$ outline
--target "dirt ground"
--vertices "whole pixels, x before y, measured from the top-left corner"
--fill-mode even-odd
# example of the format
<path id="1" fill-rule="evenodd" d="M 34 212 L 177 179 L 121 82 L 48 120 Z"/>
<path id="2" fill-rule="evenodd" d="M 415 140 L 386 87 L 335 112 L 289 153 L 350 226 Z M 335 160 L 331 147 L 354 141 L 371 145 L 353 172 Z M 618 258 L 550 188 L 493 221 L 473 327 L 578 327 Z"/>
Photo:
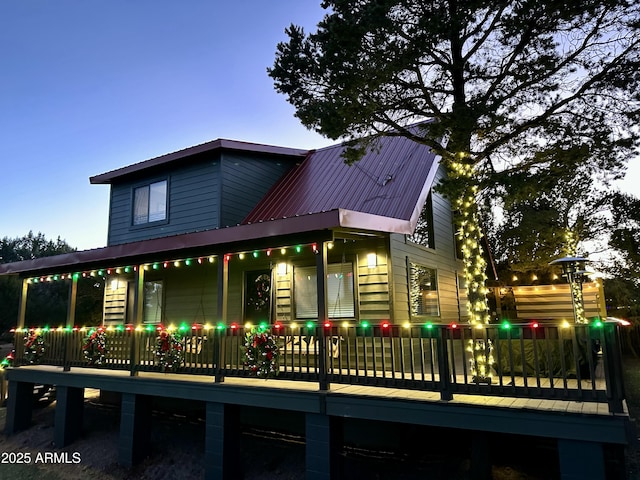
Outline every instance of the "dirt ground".
<path id="1" fill-rule="evenodd" d="M 204 418 L 200 413 L 178 414 L 154 409 L 150 455 L 132 470 L 117 465 L 119 411 L 117 407 L 100 403 L 97 390 L 88 390 L 85 402 L 83 435 L 80 440 L 61 450 L 52 445 L 55 403 L 40 405 L 34 410 L 32 428 L 9 437 L 0 433 L 0 480 L 94 480 L 173 479 L 194 480 L 203 478 Z M 399 451 L 365 450 L 347 446 L 342 455 L 344 478 L 409 480 L 421 478 L 462 480 L 470 478 L 468 445 L 464 441 L 444 442 L 439 438 L 428 438 L 420 431 L 417 438 L 411 440 L 417 447 Z M 244 478 L 248 480 L 276 479 L 285 480 L 304 478 L 304 440 L 301 436 L 248 427 L 244 428 L 241 441 Z M 536 445 L 511 445 L 512 452 L 493 455 L 492 478 L 496 480 L 547 480 L 558 476 L 557 470 L 552 467 L 544 468 L 553 462 L 554 453 L 548 444 Z M 626 388 L 630 412 L 640 428 L 640 359 L 628 357 L 625 361 Z M 640 480 L 640 445 L 636 443 L 628 448 L 626 454 L 627 479 Z M 47 452 L 67 452 L 69 461 L 80 459 L 79 463 L 58 463 L 42 463 Z M 31 454 L 31 463 L 27 465 L 4 463 L 11 460 L 6 454 Z M 504 453 L 513 439 L 492 439 L 494 451 Z M 0 428 L 4 429 L 7 408 L 0 408 Z M 518 451 L 524 451 L 527 455 L 517 456 Z"/>

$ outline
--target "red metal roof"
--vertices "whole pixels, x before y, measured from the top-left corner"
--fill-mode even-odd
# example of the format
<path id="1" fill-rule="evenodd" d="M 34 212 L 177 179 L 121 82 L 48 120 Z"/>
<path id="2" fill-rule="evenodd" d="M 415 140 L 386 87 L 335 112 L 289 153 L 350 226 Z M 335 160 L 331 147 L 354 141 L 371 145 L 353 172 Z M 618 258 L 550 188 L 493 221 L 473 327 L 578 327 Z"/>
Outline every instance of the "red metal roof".
<path id="1" fill-rule="evenodd" d="M 90 177 L 90 184 L 110 184 L 115 179 L 147 169 L 165 165 L 185 158 L 190 156 L 209 151 L 220 150 L 231 150 L 260 153 L 279 156 L 284 156 L 302 158 L 309 152 L 305 150 L 246 142 L 222 139 L 218 139 L 213 141 L 208 142 L 150 159 L 101 174 Z"/>
<path id="2" fill-rule="evenodd" d="M 338 145 L 311 152 L 303 162 L 278 181 L 246 218 L 243 224 L 339 209 L 391 218 L 415 222 L 424 203 L 437 169 L 436 155 L 426 146 L 402 137 L 385 137 L 380 139 L 379 147 L 367 153 L 362 159 L 351 166 L 345 164 L 342 157 L 343 147 Z M 390 231 L 385 228 L 379 228 L 383 231 Z"/>
<path id="3" fill-rule="evenodd" d="M 264 243 L 269 247 L 294 235 L 308 234 L 319 238 L 337 228 L 383 232 L 412 233 L 437 171 L 437 158 L 428 147 L 402 137 L 387 137 L 380 140 L 379 148 L 366 154 L 361 160 L 352 166 L 346 166 L 341 156 L 344 147 L 338 145 L 311 152 L 224 140 L 218 140 L 109 172 L 92 178 L 91 183 L 110 183 L 113 179 L 148 168 L 166 164 L 193 154 L 215 149 L 229 148 L 280 155 L 307 157 L 277 182 L 247 217 L 241 225 L 225 228 L 159 238 L 0 265 L 0 274 L 54 273 L 69 270 L 77 271 L 104 266 L 111 263 L 132 264 L 148 261 L 159 256 L 176 256 L 230 251 L 237 251 L 254 243 Z"/>

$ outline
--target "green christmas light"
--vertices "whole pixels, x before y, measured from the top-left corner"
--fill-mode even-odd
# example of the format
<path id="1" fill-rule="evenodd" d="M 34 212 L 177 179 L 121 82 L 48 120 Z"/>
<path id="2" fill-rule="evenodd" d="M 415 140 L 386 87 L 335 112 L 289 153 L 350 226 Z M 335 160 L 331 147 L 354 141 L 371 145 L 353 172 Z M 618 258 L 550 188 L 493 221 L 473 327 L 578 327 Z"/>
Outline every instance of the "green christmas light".
<path id="1" fill-rule="evenodd" d="M 509 330 L 511 327 L 510 323 L 506 320 L 502 322 L 501 327 L 502 329 Z"/>

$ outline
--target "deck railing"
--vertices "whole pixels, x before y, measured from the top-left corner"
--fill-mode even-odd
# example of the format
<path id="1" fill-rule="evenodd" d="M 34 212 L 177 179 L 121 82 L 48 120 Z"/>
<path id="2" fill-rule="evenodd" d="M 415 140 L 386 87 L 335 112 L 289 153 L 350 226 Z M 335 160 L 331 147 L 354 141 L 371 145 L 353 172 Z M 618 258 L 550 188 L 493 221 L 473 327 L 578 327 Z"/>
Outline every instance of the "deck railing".
<path id="1" fill-rule="evenodd" d="M 624 395 L 619 339 L 616 325 L 597 322 L 588 325 L 522 324 L 507 324 L 472 327 L 468 325 L 422 325 L 398 326 L 384 322 L 379 325 L 322 326 L 314 323 L 299 327 L 280 325 L 268 329 L 279 348 L 278 378 L 318 382 L 323 390 L 332 383 L 368 385 L 439 392 L 442 400 L 451 400 L 455 394 L 485 395 L 607 403 L 611 412 L 622 412 Z M 42 329 L 37 332 L 46 347 L 37 355 L 25 353 L 24 332 L 16 332 L 16 366 L 33 363 L 60 366 L 66 370 L 75 367 L 129 370 L 132 376 L 143 371 L 167 372 L 158 355 L 158 326 L 134 329 L 104 329 L 106 353 L 99 366 L 89 364 L 84 354 L 89 331 L 84 330 Z M 176 332 L 182 355 L 181 363 L 170 370 L 175 373 L 209 375 L 220 381 L 227 377 L 245 377 L 253 374 L 244 363 L 245 327 L 235 325 L 208 329 L 195 327 Z M 488 365 L 488 373 L 483 376 L 475 375 L 473 365 Z"/>

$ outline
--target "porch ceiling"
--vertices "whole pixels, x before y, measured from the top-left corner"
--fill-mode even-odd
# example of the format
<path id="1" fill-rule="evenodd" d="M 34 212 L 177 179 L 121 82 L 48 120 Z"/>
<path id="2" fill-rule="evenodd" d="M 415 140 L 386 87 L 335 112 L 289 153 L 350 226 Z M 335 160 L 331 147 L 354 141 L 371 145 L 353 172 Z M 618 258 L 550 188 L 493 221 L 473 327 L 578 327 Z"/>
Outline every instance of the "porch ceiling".
<path id="1" fill-rule="evenodd" d="M 63 273 L 70 271 L 80 271 L 119 265 L 139 264 L 171 258 L 179 258 L 195 256 L 218 255 L 256 249 L 333 240 L 335 229 L 351 229 L 360 231 L 410 233 L 410 223 L 406 221 L 339 209 L 330 211 L 269 221 L 135 242 L 10 263 L 0 264 L 0 275 L 18 274 L 22 276 Z"/>

